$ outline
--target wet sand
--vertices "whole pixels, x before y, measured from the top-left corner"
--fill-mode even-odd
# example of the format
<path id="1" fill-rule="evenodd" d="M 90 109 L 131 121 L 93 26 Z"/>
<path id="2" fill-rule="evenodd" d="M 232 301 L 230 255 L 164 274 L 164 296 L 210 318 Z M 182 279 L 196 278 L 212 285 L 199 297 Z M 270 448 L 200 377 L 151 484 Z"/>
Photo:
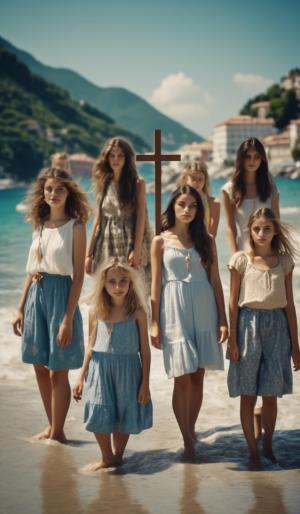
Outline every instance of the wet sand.
<path id="1" fill-rule="evenodd" d="M 130 438 L 125 463 L 120 469 L 88 474 L 82 470 L 85 464 L 98 460 L 99 452 L 93 436 L 85 431 L 81 420 L 83 406 L 72 402 L 66 425 L 66 434 L 74 442 L 68 445 L 29 442 L 30 436 L 41 430 L 46 423 L 33 377 L 26 382 L 4 382 L 0 383 L 1 405 L 1 475 L 0 514 L 62 514 L 66 513 L 79 514 L 113 513 L 136 514 L 168 513 L 205 514 L 233 513 L 246 514 L 300 514 L 300 434 L 299 423 L 300 401 L 300 373 L 294 375 L 296 393 L 279 401 L 279 413 L 274 445 L 279 464 L 271 465 L 263 461 L 264 471 L 248 472 L 246 465 L 247 453 L 239 422 L 239 400 L 228 400 L 225 372 L 207 373 L 205 385 L 205 399 L 197 425 L 199 440 L 197 446 L 198 462 L 194 464 L 180 463 L 180 436 L 170 405 L 172 382 L 164 378 L 160 352 L 154 351 L 153 356 L 152 387 L 155 421 L 153 429 Z"/>

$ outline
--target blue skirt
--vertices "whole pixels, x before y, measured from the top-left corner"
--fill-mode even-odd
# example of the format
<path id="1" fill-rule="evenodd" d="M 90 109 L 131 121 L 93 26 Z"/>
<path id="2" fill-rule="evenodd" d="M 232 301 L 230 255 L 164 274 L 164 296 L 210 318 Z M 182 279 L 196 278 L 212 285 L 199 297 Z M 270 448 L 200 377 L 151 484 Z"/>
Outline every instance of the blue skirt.
<path id="1" fill-rule="evenodd" d="M 242 395 L 258 396 L 274 396 L 279 397 L 283 395 L 292 393 L 291 345 L 287 321 L 284 311 L 280 309 L 267 310 L 244 307 L 240 309 L 238 320 L 237 342 L 240 354 L 240 360 L 236 363 L 230 362 L 228 377 L 229 396 L 234 397 Z"/>
<path id="2" fill-rule="evenodd" d="M 66 346 L 60 346 L 57 339 L 60 326 L 65 314 L 72 280 L 70 276 L 54 275 L 43 273 L 40 281 L 31 284 L 26 300 L 24 316 L 24 328 L 22 338 L 22 359 L 24 363 L 47 366 L 50 370 L 75 369 L 82 367 L 84 352 L 84 341 L 82 320 L 79 307 L 76 307 L 73 319 L 73 331 L 71 343 Z"/>
<path id="3" fill-rule="evenodd" d="M 142 376 L 141 364 L 139 354 L 122 354 L 93 351 L 90 363 L 86 386 L 85 396 L 84 419 L 87 430 L 96 433 L 104 433 L 121 432 L 129 434 L 137 434 L 146 429 L 152 427 L 152 404 L 151 400 L 145 405 L 138 404 L 138 394 Z"/>

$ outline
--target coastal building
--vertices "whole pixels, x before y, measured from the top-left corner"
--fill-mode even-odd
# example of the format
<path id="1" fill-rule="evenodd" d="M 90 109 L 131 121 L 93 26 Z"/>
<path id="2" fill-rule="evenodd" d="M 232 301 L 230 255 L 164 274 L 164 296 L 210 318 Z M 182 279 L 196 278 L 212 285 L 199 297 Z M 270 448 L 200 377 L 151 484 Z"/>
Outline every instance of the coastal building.
<path id="1" fill-rule="evenodd" d="M 181 155 L 181 161 L 185 161 L 189 160 L 200 159 L 205 161 L 209 161 L 212 159 L 213 147 L 212 143 L 209 141 L 203 141 L 199 143 L 195 142 L 190 144 L 185 144 L 178 150 Z"/>
<path id="2" fill-rule="evenodd" d="M 296 69 L 290 71 L 288 75 L 283 77 L 281 80 L 281 87 L 287 91 L 294 90 L 298 98 L 300 98 L 300 69 L 296 68 Z"/>
<path id="3" fill-rule="evenodd" d="M 271 135 L 266 137 L 262 141 L 265 147 L 268 158 L 270 165 L 274 165 L 288 162 L 292 159 L 291 150 L 290 130 L 286 130 L 278 134 Z"/>
<path id="4" fill-rule="evenodd" d="M 266 119 L 268 115 L 270 104 L 270 102 L 268 101 L 260 101 L 262 102 L 257 102 L 252 104 L 251 107 L 251 109 L 256 117 L 260 119 Z"/>
<path id="5" fill-rule="evenodd" d="M 262 139 L 266 136 L 274 134 L 276 130 L 274 124 L 274 120 L 271 118 L 260 118 L 243 115 L 227 119 L 215 126 L 213 133 L 213 161 L 217 164 L 222 164 L 227 161 L 227 162 L 234 161 L 236 156 L 236 152 L 240 144 L 247 138 L 254 137 Z"/>
<path id="6" fill-rule="evenodd" d="M 290 141 L 291 149 L 293 149 L 296 145 L 296 143 L 300 141 L 300 119 L 295 119 L 297 120 L 291 120 L 290 123 L 289 127 L 290 137 Z"/>
<path id="7" fill-rule="evenodd" d="M 95 159 L 94 159 L 89 156 L 85 154 L 71 154 L 69 157 L 69 161 L 72 174 L 75 175 L 83 176 L 87 176 L 89 177 L 91 175 L 93 166 L 95 162 Z"/>

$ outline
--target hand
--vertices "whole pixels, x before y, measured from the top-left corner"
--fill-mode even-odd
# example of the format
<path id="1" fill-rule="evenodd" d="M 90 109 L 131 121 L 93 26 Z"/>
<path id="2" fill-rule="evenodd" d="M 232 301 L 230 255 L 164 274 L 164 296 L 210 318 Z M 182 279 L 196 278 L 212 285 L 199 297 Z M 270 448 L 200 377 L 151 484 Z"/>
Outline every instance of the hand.
<path id="1" fill-rule="evenodd" d="M 138 403 L 142 404 L 143 405 L 147 404 L 148 402 L 151 398 L 151 396 L 148 384 L 144 384 L 142 383 L 139 390 L 138 397 Z"/>
<path id="2" fill-rule="evenodd" d="M 72 329 L 73 329 L 72 325 L 72 321 L 64 319 L 61 324 L 59 330 L 57 338 L 58 342 L 61 347 L 66 346 L 70 344 L 72 339 Z"/>
<path id="3" fill-rule="evenodd" d="M 128 261 L 131 266 L 136 268 L 139 266 L 140 262 L 140 252 L 135 251 L 137 250 L 133 250 L 129 253 L 128 257 Z"/>
<path id="4" fill-rule="evenodd" d="M 300 368 L 300 353 L 299 348 L 296 348 L 292 350 L 292 355 L 293 367 L 294 371 L 298 371 Z"/>
<path id="5" fill-rule="evenodd" d="M 73 392 L 72 390 L 74 400 L 77 402 L 80 400 L 81 400 L 84 386 L 84 382 L 82 379 L 78 379 L 73 388 Z"/>
<path id="6" fill-rule="evenodd" d="M 19 309 L 17 315 L 16 319 L 12 323 L 14 334 L 18 336 L 22 336 L 23 331 L 24 327 L 24 311 L 21 309 Z"/>
<path id="7" fill-rule="evenodd" d="M 93 268 L 93 257 L 91 256 L 87 256 L 85 259 L 85 270 L 87 274 L 92 274 Z"/>
<path id="8" fill-rule="evenodd" d="M 219 336 L 218 343 L 220 344 L 225 342 L 228 338 L 228 329 L 227 325 L 222 325 L 219 327 L 219 331 L 218 338 Z"/>
<path id="9" fill-rule="evenodd" d="M 160 331 L 159 327 L 157 323 L 152 323 L 150 335 L 151 335 L 151 345 L 158 349 L 161 349 L 160 335 Z"/>
<path id="10" fill-rule="evenodd" d="M 239 360 L 240 355 L 239 354 L 239 350 L 235 339 L 232 338 L 232 336 L 229 336 L 228 344 L 229 346 L 229 352 L 230 360 L 233 362 L 238 362 Z"/>

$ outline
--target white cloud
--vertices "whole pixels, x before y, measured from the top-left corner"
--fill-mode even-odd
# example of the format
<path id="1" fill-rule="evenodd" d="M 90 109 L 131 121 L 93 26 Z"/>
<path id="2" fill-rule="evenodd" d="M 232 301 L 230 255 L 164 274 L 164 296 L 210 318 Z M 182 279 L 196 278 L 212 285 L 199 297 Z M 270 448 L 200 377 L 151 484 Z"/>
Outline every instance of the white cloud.
<path id="1" fill-rule="evenodd" d="M 243 91 L 251 93 L 260 93 L 264 92 L 264 91 L 275 82 L 273 80 L 262 76 L 261 75 L 251 74 L 236 73 L 232 78 L 233 82 L 243 90 Z"/>
<path id="2" fill-rule="evenodd" d="M 148 100 L 159 110 L 183 123 L 187 126 L 199 131 L 199 118 L 204 118 L 209 114 L 210 108 L 214 103 L 212 95 L 205 91 L 190 78 L 182 72 L 169 75 L 162 79 L 161 83 L 153 92 Z"/>

